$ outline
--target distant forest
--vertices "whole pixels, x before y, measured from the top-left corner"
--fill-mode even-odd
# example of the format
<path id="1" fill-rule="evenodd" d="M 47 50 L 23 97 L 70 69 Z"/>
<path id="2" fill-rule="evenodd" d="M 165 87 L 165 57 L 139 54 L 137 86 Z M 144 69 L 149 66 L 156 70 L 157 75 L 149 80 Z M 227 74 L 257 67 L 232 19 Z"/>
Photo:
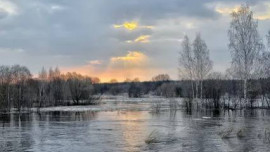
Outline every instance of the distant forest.
<path id="1" fill-rule="evenodd" d="M 193 42 L 190 42 L 189 37 L 185 36 L 181 44 L 182 48 L 179 53 L 179 81 L 174 81 L 166 74 L 161 74 L 153 77 L 151 81 L 145 82 L 141 82 L 137 79 L 132 80 L 128 79 L 124 82 L 118 83 L 116 79 L 112 79 L 109 83 L 100 83 L 98 78 L 84 76 L 75 72 L 63 74 L 58 68 L 46 70 L 44 67 L 35 79 L 27 67 L 18 65 L 8 66 L 0 66 L 0 110 L 6 112 L 15 109 L 19 111 L 33 107 L 38 108 L 52 106 L 85 105 L 92 105 L 99 104 L 101 95 L 126 95 L 127 97 L 138 98 L 149 96 L 158 96 L 168 98 L 183 98 L 183 100 L 189 108 L 196 106 L 205 108 L 224 109 L 263 108 L 270 108 L 270 31 L 266 34 L 266 45 L 257 30 L 258 26 L 258 21 L 253 18 L 253 14 L 248 5 L 242 5 L 238 10 L 232 13 L 232 18 L 228 34 L 229 40 L 228 49 L 230 51 L 232 59 L 230 68 L 224 73 L 214 72 L 212 69 L 213 63 L 209 55 L 210 52 L 200 34 L 197 34 Z"/>

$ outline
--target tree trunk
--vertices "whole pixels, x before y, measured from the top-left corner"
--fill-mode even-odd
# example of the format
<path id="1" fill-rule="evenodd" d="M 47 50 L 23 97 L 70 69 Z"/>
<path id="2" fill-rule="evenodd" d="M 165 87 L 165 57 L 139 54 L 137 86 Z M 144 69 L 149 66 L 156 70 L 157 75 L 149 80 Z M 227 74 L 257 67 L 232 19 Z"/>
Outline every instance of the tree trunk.
<path id="1" fill-rule="evenodd" d="M 198 92 L 199 88 L 198 90 L 199 84 L 198 80 L 196 80 L 196 95 L 195 93 L 197 99 L 198 97 Z"/>
<path id="2" fill-rule="evenodd" d="M 200 89 L 200 96 L 201 102 L 203 97 L 202 98 L 203 93 L 202 95 L 203 85 L 203 80 L 201 80 L 201 82 L 200 86 L 201 84 Z"/>
<path id="3" fill-rule="evenodd" d="M 244 79 L 244 91 L 243 89 L 244 93 L 244 99 L 246 105 L 247 102 L 247 79 Z"/>
<path id="4" fill-rule="evenodd" d="M 10 96 L 10 88 L 8 84 L 7 91 L 7 97 L 8 107 L 8 111 L 12 110 L 11 109 Z"/>
<path id="5" fill-rule="evenodd" d="M 193 80 L 191 80 L 192 93 L 192 96 L 193 100 L 195 96 L 194 93 L 195 95 L 194 91 Z"/>

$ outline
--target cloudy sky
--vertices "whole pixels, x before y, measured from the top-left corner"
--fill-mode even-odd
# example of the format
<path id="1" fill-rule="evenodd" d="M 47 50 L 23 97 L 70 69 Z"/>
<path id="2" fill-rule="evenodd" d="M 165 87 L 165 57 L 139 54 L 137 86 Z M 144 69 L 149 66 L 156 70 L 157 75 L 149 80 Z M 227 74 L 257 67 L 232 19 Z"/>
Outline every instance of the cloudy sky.
<path id="1" fill-rule="evenodd" d="M 210 51 L 211 58 L 214 62 L 214 71 L 224 71 L 230 64 L 230 54 L 227 46 L 228 42 L 227 33 L 230 21 L 230 13 L 238 7 L 242 3 L 247 1 L 223 0 L 106 0 L 0 0 L 0 64 L 8 65 L 19 64 L 27 66 L 33 74 L 37 74 L 43 66 L 46 68 L 58 66 L 64 72 L 71 71 L 75 71 L 86 75 L 99 77 L 104 82 L 114 78 L 120 81 L 128 78 L 132 79 L 137 77 L 141 80 L 149 80 L 153 76 L 160 73 L 168 73 L 173 79 L 177 79 L 177 67 L 178 53 L 181 49 L 181 41 L 185 33 L 193 39 L 196 33 L 200 32 L 203 38 L 206 42 Z M 262 38 L 265 38 L 266 33 L 270 28 L 270 0 L 248 0 L 250 6 L 259 22 L 259 31 Z"/>

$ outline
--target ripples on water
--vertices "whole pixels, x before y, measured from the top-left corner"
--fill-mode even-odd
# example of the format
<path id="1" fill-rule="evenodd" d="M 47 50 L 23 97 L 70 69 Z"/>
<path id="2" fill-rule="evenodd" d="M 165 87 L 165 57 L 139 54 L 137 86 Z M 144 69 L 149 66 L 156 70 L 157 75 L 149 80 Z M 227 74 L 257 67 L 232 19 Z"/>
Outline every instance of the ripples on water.
<path id="1" fill-rule="evenodd" d="M 266 110 L 227 112 L 214 113 L 210 111 L 200 111 L 189 113 L 180 110 L 178 111 L 165 111 L 158 114 L 153 114 L 148 111 L 113 111 L 107 112 L 103 111 L 99 112 L 84 111 L 78 112 L 47 112 L 27 114 L 12 114 L 0 116 L 0 151 L 59 151 L 72 152 L 76 151 L 95 152 L 114 151 L 118 152 L 125 151 L 184 151 L 270 151 L 270 143 L 265 137 L 265 132 L 270 126 L 270 112 Z M 157 142 L 150 144 L 145 144 L 146 137 L 153 131 L 157 131 Z M 229 138 L 223 138 L 218 134 L 223 130 L 227 130 L 233 128 Z M 244 136 L 241 138 L 237 137 L 237 133 L 240 129 L 244 129 Z"/>

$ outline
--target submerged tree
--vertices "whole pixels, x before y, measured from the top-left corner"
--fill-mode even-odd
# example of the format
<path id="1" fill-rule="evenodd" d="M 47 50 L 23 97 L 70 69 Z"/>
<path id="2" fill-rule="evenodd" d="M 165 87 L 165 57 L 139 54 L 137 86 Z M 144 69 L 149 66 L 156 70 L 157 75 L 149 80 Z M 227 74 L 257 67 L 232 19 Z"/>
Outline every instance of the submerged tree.
<path id="1" fill-rule="evenodd" d="M 84 76 L 81 75 L 74 72 L 72 73 L 67 73 L 66 78 L 67 76 L 67 83 L 70 91 L 71 97 L 74 103 L 78 105 L 81 100 L 89 100 L 92 92 L 91 92 L 93 88 L 92 87 L 92 82 L 90 77 Z"/>
<path id="2" fill-rule="evenodd" d="M 251 76 L 255 70 L 255 63 L 258 58 L 263 45 L 259 36 L 257 29 L 258 25 L 257 21 L 253 18 L 253 13 L 250 9 L 248 5 L 242 5 L 239 9 L 231 14 L 232 18 L 229 31 L 228 30 L 229 42 L 229 48 L 231 52 L 232 60 L 232 68 L 235 73 L 237 77 L 244 81 L 243 85 L 244 95 L 245 101 L 247 98 L 247 80 L 251 78 Z"/>
<path id="3" fill-rule="evenodd" d="M 27 80 L 29 80 L 32 76 L 28 68 L 24 66 L 16 65 L 12 66 L 11 68 L 13 79 L 13 84 L 15 84 L 14 91 L 13 90 L 14 95 L 13 96 L 14 104 L 17 108 L 20 113 L 20 111 L 21 109 L 27 101 L 27 99 L 25 97 L 27 86 Z"/>
<path id="4" fill-rule="evenodd" d="M 200 97 L 202 100 L 203 88 L 203 81 L 209 73 L 212 68 L 212 62 L 210 59 L 209 55 L 209 51 L 206 44 L 204 40 L 202 40 L 200 34 L 197 34 L 195 39 L 193 43 L 194 62 L 194 75 L 197 81 L 196 86 L 196 92 L 198 92 L 199 90 L 199 86 L 200 84 Z"/>

